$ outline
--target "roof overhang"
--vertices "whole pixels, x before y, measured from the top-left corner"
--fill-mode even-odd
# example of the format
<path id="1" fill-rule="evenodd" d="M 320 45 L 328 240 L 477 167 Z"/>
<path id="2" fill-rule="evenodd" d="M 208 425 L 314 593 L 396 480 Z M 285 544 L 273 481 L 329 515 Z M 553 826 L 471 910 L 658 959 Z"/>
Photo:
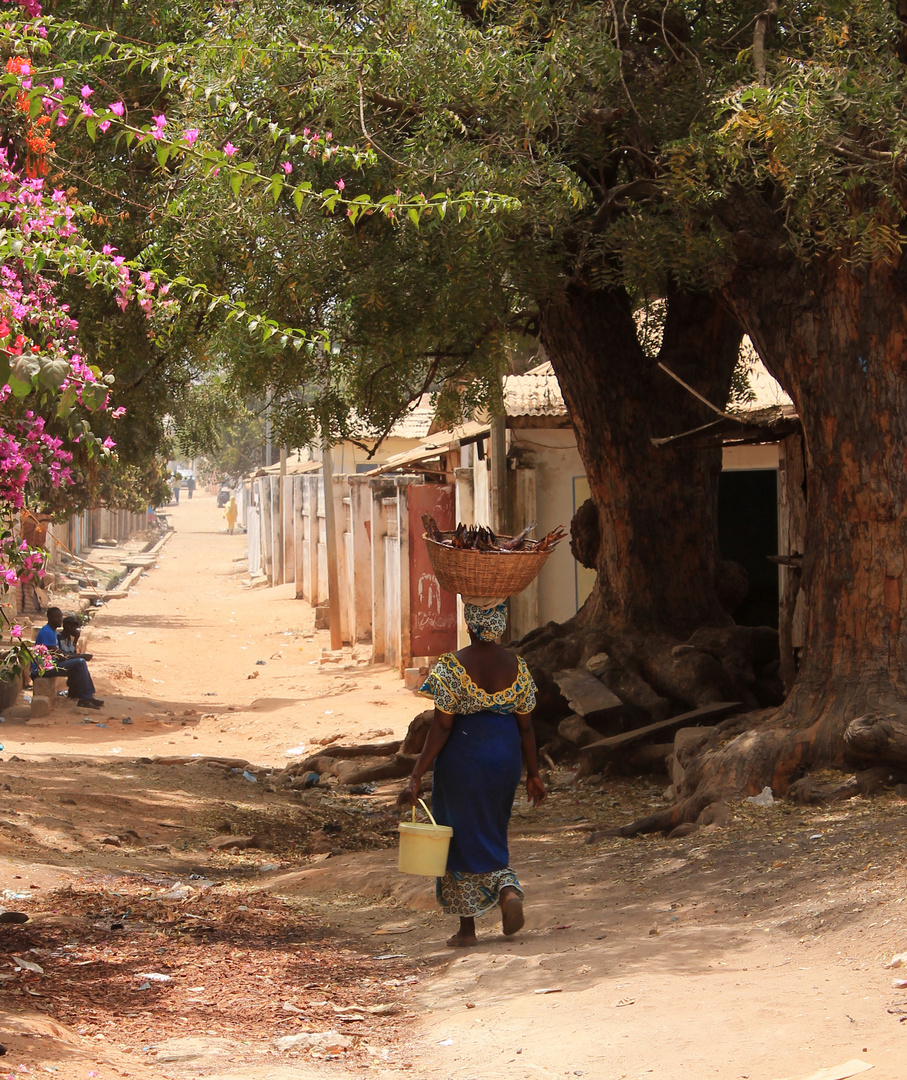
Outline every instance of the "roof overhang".
<path id="1" fill-rule="evenodd" d="M 390 457 L 385 463 L 369 473 L 371 477 L 409 468 L 439 459 L 450 452 L 471 444 L 483 441 L 490 436 L 490 425 L 484 422 L 468 421 L 454 428 L 437 432 L 418 446 L 412 449 Z M 427 469 L 424 471 L 445 471 L 443 467 L 438 469 Z"/>

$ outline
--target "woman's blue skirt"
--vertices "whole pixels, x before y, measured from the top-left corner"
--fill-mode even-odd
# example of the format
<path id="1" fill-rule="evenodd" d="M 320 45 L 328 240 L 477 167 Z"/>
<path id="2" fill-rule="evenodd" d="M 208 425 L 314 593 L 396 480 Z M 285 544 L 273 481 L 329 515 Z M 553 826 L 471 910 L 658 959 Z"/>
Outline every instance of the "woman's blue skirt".
<path id="1" fill-rule="evenodd" d="M 449 738 L 434 762 L 432 801 L 433 813 L 438 823 L 450 826 L 453 832 L 447 866 L 447 871 L 481 873 L 505 869 L 509 864 L 507 832 L 516 792 L 522 773 L 521 739 L 515 715 L 484 711 L 465 715 L 456 715 Z"/>

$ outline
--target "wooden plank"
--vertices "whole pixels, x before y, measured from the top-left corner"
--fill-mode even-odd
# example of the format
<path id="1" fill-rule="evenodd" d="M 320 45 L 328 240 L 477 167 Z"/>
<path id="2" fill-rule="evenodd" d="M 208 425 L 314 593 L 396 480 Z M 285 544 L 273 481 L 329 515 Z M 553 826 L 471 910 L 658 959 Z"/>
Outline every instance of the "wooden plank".
<path id="1" fill-rule="evenodd" d="M 580 753 L 610 751 L 620 749 L 635 742 L 640 741 L 650 735 L 686 726 L 696 726 L 705 719 L 714 720 L 740 709 L 742 702 L 717 702 L 637 729 L 603 739 L 581 748 Z"/>
<path id="2" fill-rule="evenodd" d="M 552 676 L 566 699 L 571 710 L 581 716 L 612 710 L 623 709 L 623 702 L 594 675 L 585 668 L 558 670 Z"/>

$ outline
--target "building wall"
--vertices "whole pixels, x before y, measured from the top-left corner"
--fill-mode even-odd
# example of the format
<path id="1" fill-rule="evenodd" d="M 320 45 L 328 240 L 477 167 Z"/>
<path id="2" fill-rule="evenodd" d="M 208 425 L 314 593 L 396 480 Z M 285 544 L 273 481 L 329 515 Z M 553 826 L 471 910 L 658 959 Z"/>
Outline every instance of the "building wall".
<path id="1" fill-rule="evenodd" d="M 588 486 L 572 429 L 545 428 L 508 430 L 509 450 L 520 450 L 522 462 L 535 470 L 535 496 L 537 511 L 536 536 L 540 537 L 560 525 L 568 528 L 576 509 L 588 496 Z M 570 619 L 587 597 L 594 581 L 594 574 L 576 564 L 565 540 L 547 562 L 538 579 L 538 623 Z M 487 466 L 488 457 L 481 461 L 472 445 L 462 451 L 464 464 L 473 468 L 474 522 L 486 525 L 490 519 L 490 472 Z M 518 530 L 529 522 L 518 521 L 513 523 Z"/>
<path id="2" fill-rule="evenodd" d="M 511 432 L 511 445 L 520 448 L 535 465 L 536 475 L 537 536 L 542 536 L 561 524 L 568 529 L 576 509 L 588 496 L 588 485 L 572 429 L 519 429 Z M 565 539 L 545 564 L 538 580 L 539 621 L 542 626 L 549 621 L 564 621 L 572 617 L 586 599 L 594 581 L 594 575 L 577 564 Z M 520 527 L 527 523 L 515 522 Z"/>
<path id="3" fill-rule="evenodd" d="M 727 446 L 723 448 L 722 467 L 723 471 L 732 471 L 774 469 L 779 468 L 779 457 L 780 449 L 779 444 L 765 444 L 761 445 Z"/>

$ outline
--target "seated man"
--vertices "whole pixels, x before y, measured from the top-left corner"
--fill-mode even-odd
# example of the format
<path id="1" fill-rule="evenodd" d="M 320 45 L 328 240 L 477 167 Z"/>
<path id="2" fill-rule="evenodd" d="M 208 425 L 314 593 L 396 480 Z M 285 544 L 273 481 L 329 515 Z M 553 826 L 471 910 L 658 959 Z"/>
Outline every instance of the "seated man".
<path id="1" fill-rule="evenodd" d="M 63 618 L 61 631 L 58 635 L 58 649 L 67 658 L 78 655 L 87 662 L 92 659 L 92 653 L 79 653 L 78 644 L 81 633 L 81 621 L 79 617 L 74 615 L 68 615 Z"/>
<path id="2" fill-rule="evenodd" d="M 104 702 L 95 698 L 95 688 L 84 657 L 75 655 L 67 656 L 60 651 L 57 632 L 63 623 L 63 616 L 60 608 L 52 607 L 47 610 L 48 623 L 37 632 L 35 644 L 45 646 L 53 662 L 53 667 L 41 672 L 36 663 L 32 663 L 31 668 L 32 678 L 66 675 L 70 696 L 75 697 L 80 708 L 100 709 Z"/>

